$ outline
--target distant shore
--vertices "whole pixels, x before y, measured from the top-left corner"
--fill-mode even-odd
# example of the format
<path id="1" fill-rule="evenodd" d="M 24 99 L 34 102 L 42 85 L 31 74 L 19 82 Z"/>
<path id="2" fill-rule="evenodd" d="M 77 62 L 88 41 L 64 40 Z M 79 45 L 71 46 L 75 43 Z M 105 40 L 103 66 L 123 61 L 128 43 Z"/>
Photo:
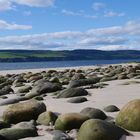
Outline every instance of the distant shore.
<path id="1" fill-rule="evenodd" d="M 61 71 L 67 69 L 77 69 L 75 70 L 80 69 L 84 70 L 98 68 L 103 67 L 101 68 L 106 67 L 107 67 L 111 65 L 113 66 L 118 65 L 126 66 L 130 65 L 134 65 L 132 66 L 139 64 L 135 62 L 129 62 L 131 63 L 127 63 L 113 64 L 107 64 L 97 65 L 85 66 L 81 66 L 67 67 L 62 67 L 52 68 L 54 67 L 50 68 L 44 68 L 30 69 L 24 69 L 10 70 L 0 70 L 0 75 L 11 74 L 17 74 L 31 72 L 35 73 L 38 72 L 46 71 L 50 70 L 54 70 Z"/>

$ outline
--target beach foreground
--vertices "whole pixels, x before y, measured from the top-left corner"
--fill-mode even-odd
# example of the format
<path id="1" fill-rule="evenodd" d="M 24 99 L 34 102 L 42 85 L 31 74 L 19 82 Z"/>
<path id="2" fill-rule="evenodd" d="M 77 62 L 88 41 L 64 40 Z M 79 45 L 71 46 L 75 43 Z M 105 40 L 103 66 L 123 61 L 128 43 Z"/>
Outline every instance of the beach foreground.
<path id="1" fill-rule="evenodd" d="M 70 140 L 103 140 L 103 138 L 106 140 L 140 140 L 140 64 L 135 64 L 130 64 L 111 65 L 103 66 L 95 66 L 52 69 L 25 70 L 11 71 L 0 71 L 0 107 L 1 105 L 0 114 L 1 121 L 0 130 L 0 139 L 17 140 L 15 139 L 30 140 Z"/>

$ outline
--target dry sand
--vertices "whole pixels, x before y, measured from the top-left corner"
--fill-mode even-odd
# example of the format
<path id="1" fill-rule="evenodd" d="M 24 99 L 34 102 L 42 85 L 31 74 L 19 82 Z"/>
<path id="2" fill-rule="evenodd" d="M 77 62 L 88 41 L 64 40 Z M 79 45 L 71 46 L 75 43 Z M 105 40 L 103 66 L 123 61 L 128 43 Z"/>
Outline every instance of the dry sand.
<path id="1" fill-rule="evenodd" d="M 83 103 L 77 104 L 68 103 L 67 100 L 68 99 L 55 99 L 51 97 L 53 96 L 46 96 L 44 101 L 47 107 L 47 110 L 49 110 L 60 113 L 76 112 L 80 112 L 83 108 L 88 107 L 100 108 L 99 109 L 103 110 L 104 107 L 108 105 L 115 105 L 121 109 L 125 104 L 131 100 L 140 98 L 140 84 L 126 85 L 120 85 L 123 83 L 127 81 L 132 81 L 132 79 L 130 80 L 118 80 L 107 82 L 106 83 L 110 84 L 106 87 L 101 89 L 88 89 L 89 93 L 92 95 L 87 97 L 88 101 Z M 140 140 L 140 132 L 132 132 L 130 133 L 134 136 L 124 136 L 120 139 L 123 140 Z M 7 71 L 3 72 L 5 71 L 0 72 L 0 74 L 13 73 L 18 73 L 31 71 L 34 72 L 39 72 L 45 70 L 49 70 L 47 69 L 37 69 L 35 70 L 25 70 Z M 40 136 L 42 137 L 32 138 L 26 138 L 22 140 L 48 140 L 50 139 L 45 136 Z M 118 113 L 105 113 L 112 119 L 114 119 L 117 114 Z M 0 116 L 1 116 L 6 107 L 4 105 L 0 110 Z M 91 67 L 78 67 L 75 69 L 78 69 L 83 68 L 81 69 L 89 68 L 93 68 Z M 60 70 L 65 68 L 57 68 L 57 70 Z M 43 126 L 42 129 L 45 129 Z M 48 137 L 50 136 L 48 135 L 47 135 Z M 140 80 L 136 80 L 139 81 L 140 81 Z"/>

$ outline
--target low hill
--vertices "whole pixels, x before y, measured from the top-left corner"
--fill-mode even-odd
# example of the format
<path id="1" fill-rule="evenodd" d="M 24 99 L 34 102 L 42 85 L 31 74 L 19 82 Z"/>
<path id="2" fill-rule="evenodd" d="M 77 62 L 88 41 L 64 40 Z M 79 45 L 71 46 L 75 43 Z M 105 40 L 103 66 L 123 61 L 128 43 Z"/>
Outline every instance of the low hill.
<path id="1" fill-rule="evenodd" d="M 134 50 L 126 50 L 110 51 L 92 50 L 75 50 L 67 51 L 69 50 L 59 51 L 41 50 L 0 50 L 0 62 L 31 62 L 48 61 L 56 61 L 73 60 L 102 60 L 127 59 L 140 59 L 140 51 Z"/>

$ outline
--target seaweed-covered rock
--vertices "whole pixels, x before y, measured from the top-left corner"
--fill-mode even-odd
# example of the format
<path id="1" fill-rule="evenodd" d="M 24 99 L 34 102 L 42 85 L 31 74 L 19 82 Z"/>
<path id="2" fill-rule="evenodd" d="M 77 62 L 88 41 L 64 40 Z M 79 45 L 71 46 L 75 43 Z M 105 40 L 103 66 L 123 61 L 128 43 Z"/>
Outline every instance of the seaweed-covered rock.
<path id="1" fill-rule="evenodd" d="M 10 93 L 13 93 L 14 92 L 12 88 L 10 87 L 12 86 L 6 86 L 1 89 L 0 90 L 0 97 L 2 95 L 6 95 Z"/>
<path id="2" fill-rule="evenodd" d="M 60 90 L 61 90 L 62 86 L 62 85 L 58 83 L 44 82 L 45 83 L 40 82 L 38 85 L 34 86 L 32 90 L 29 92 L 31 93 L 27 93 L 26 96 L 28 98 L 33 98 L 33 97 L 41 95 L 47 93 L 54 92 Z"/>
<path id="3" fill-rule="evenodd" d="M 80 96 L 84 96 L 88 95 L 88 93 L 85 89 L 81 88 L 67 88 L 69 89 L 65 89 L 59 92 L 57 96 L 57 98 L 66 98 Z"/>
<path id="4" fill-rule="evenodd" d="M 56 121 L 55 124 L 55 129 L 58 130 L 62 130 L 62 131 L 75 129 L 79 129 L 83 122 L 89 119 L 87 116 L 77 113 L 69 113 L 61 115 L 60 115 Z"/>
<path id="5" fill-rule="evenodd" d="M 56 91 L 61 90 L 62 86 L 61 84 L 57 83 L 45 82 L 44 84 L 38 85 L 38 88 L 37 89 L 40 94 L 51 92 L 55 92 Z"/>
<path id="6" fill-rule="evenodd" d="M 19 88 L 17 92 L 20 93 L 25 93 L 29 92 L 32 88 L 33 87 L 26 85 L 28 86 L 24 86 L 20 88 Z"/>
<path id="7" fill-rule="evenodd" d="M 72 98 L 67 101 L 70 103 L 80 103 L 88 101 L 87 98 L 83 97 L 74 97 L 76 98 Z"/>
<path id="8" fill-rule="evenodd" d="M 85 78 L 84 74 L 80 73 L 76 73 L 71 79 L 72 80 L 76 80 L 85 79 Z"/>
<path id="9" fill-rule="evenodd" d="M 107 118 L 106 114 L 102 111 L 98 109 L 94 108 L 86 107 L 88 108 L 83 108 L 85 109 L 81 110 L 80 114 L 87 115 L 89 118 L 94 119 L 102 119 L 103 120 Z"/>
<path id="10" fill-rule="evenodd" d="M 80 128 L 79 132 L 78 133 L 77 140 L 118 140 L 122 137 L 121 136 L 125 134 L 128 135 L 128 133 L 126 131 L 119 127 L 113 124 L 102 120 L 95 119 L 91 119 L 86 121 L 85 121 Z"/>
<path id="11" fill-rule="evenodd" d="M 104 109 L 104 111 L 109 112 L 115 112 L 120 111 L 120 109 L 114 105 L 108 105 L 110 106 L 106 106 Z"/>
<path id="12" fill-rule="evenodd" d="M 22 138 L 31 137 L 33 137 L 38 136 L 36 127 L 31 123 L 33 122 L 22 122 L 18 124 L 17 124 L 11 128 L 7 128 L 0 130 L 0 135 L 7 139 L 8 140 L 18 140 Z"/>
<path id="13" fill-rule="evenodd" d="M 133 131 L 140 131 L 140 122 L 139 124 L 140 120 L 140 99 L 135 99 L 137 100 L 133 100 L 129 102 L 123 107 L 119 113 L 116 118 L 116 124 L 126 129 Z"/>
<path id="14" fill-rule="evenodd" d="M 73 140 L 69 135 L 59 130 L 54 130 L 50 133 L 52 134 L 52 139 L 50 140 Z"/>
<path id="15" fill-rule="evenodd" d="M 57 118 L 57 115 L 54 113 L 50 111 L 42 113 L 38 116 L 37 122 L 38 124 L 47 125 L 53 125 L 55 122 Z"/>
<path id="16" fill-rule="evenodd" d="M 84 86 L 92 84 L 95 84 L 99 82 L 100 80 L 100 78 L 99 77 L 95 77 L 97 78 L 87 79 L 73 80 L 69 83 L 68 87 L 70 88 L 77 87 Z"/>
<path id="17" fill-rule="evenodd" d="M 17 123 L 23 121 L 28 121 L 34 119 L 36 120 L 39 115 L 40 114 L 45 111 L 46 111 L 46 107 L 44 103 L 43 102 L 39 102 L 35 100 L 29 100 L 31 101 L 27 101 L 22 103 L 17 103 L 12 105 L 5 110 L 3 114 L 3 120 L 8 123 Z"/>

